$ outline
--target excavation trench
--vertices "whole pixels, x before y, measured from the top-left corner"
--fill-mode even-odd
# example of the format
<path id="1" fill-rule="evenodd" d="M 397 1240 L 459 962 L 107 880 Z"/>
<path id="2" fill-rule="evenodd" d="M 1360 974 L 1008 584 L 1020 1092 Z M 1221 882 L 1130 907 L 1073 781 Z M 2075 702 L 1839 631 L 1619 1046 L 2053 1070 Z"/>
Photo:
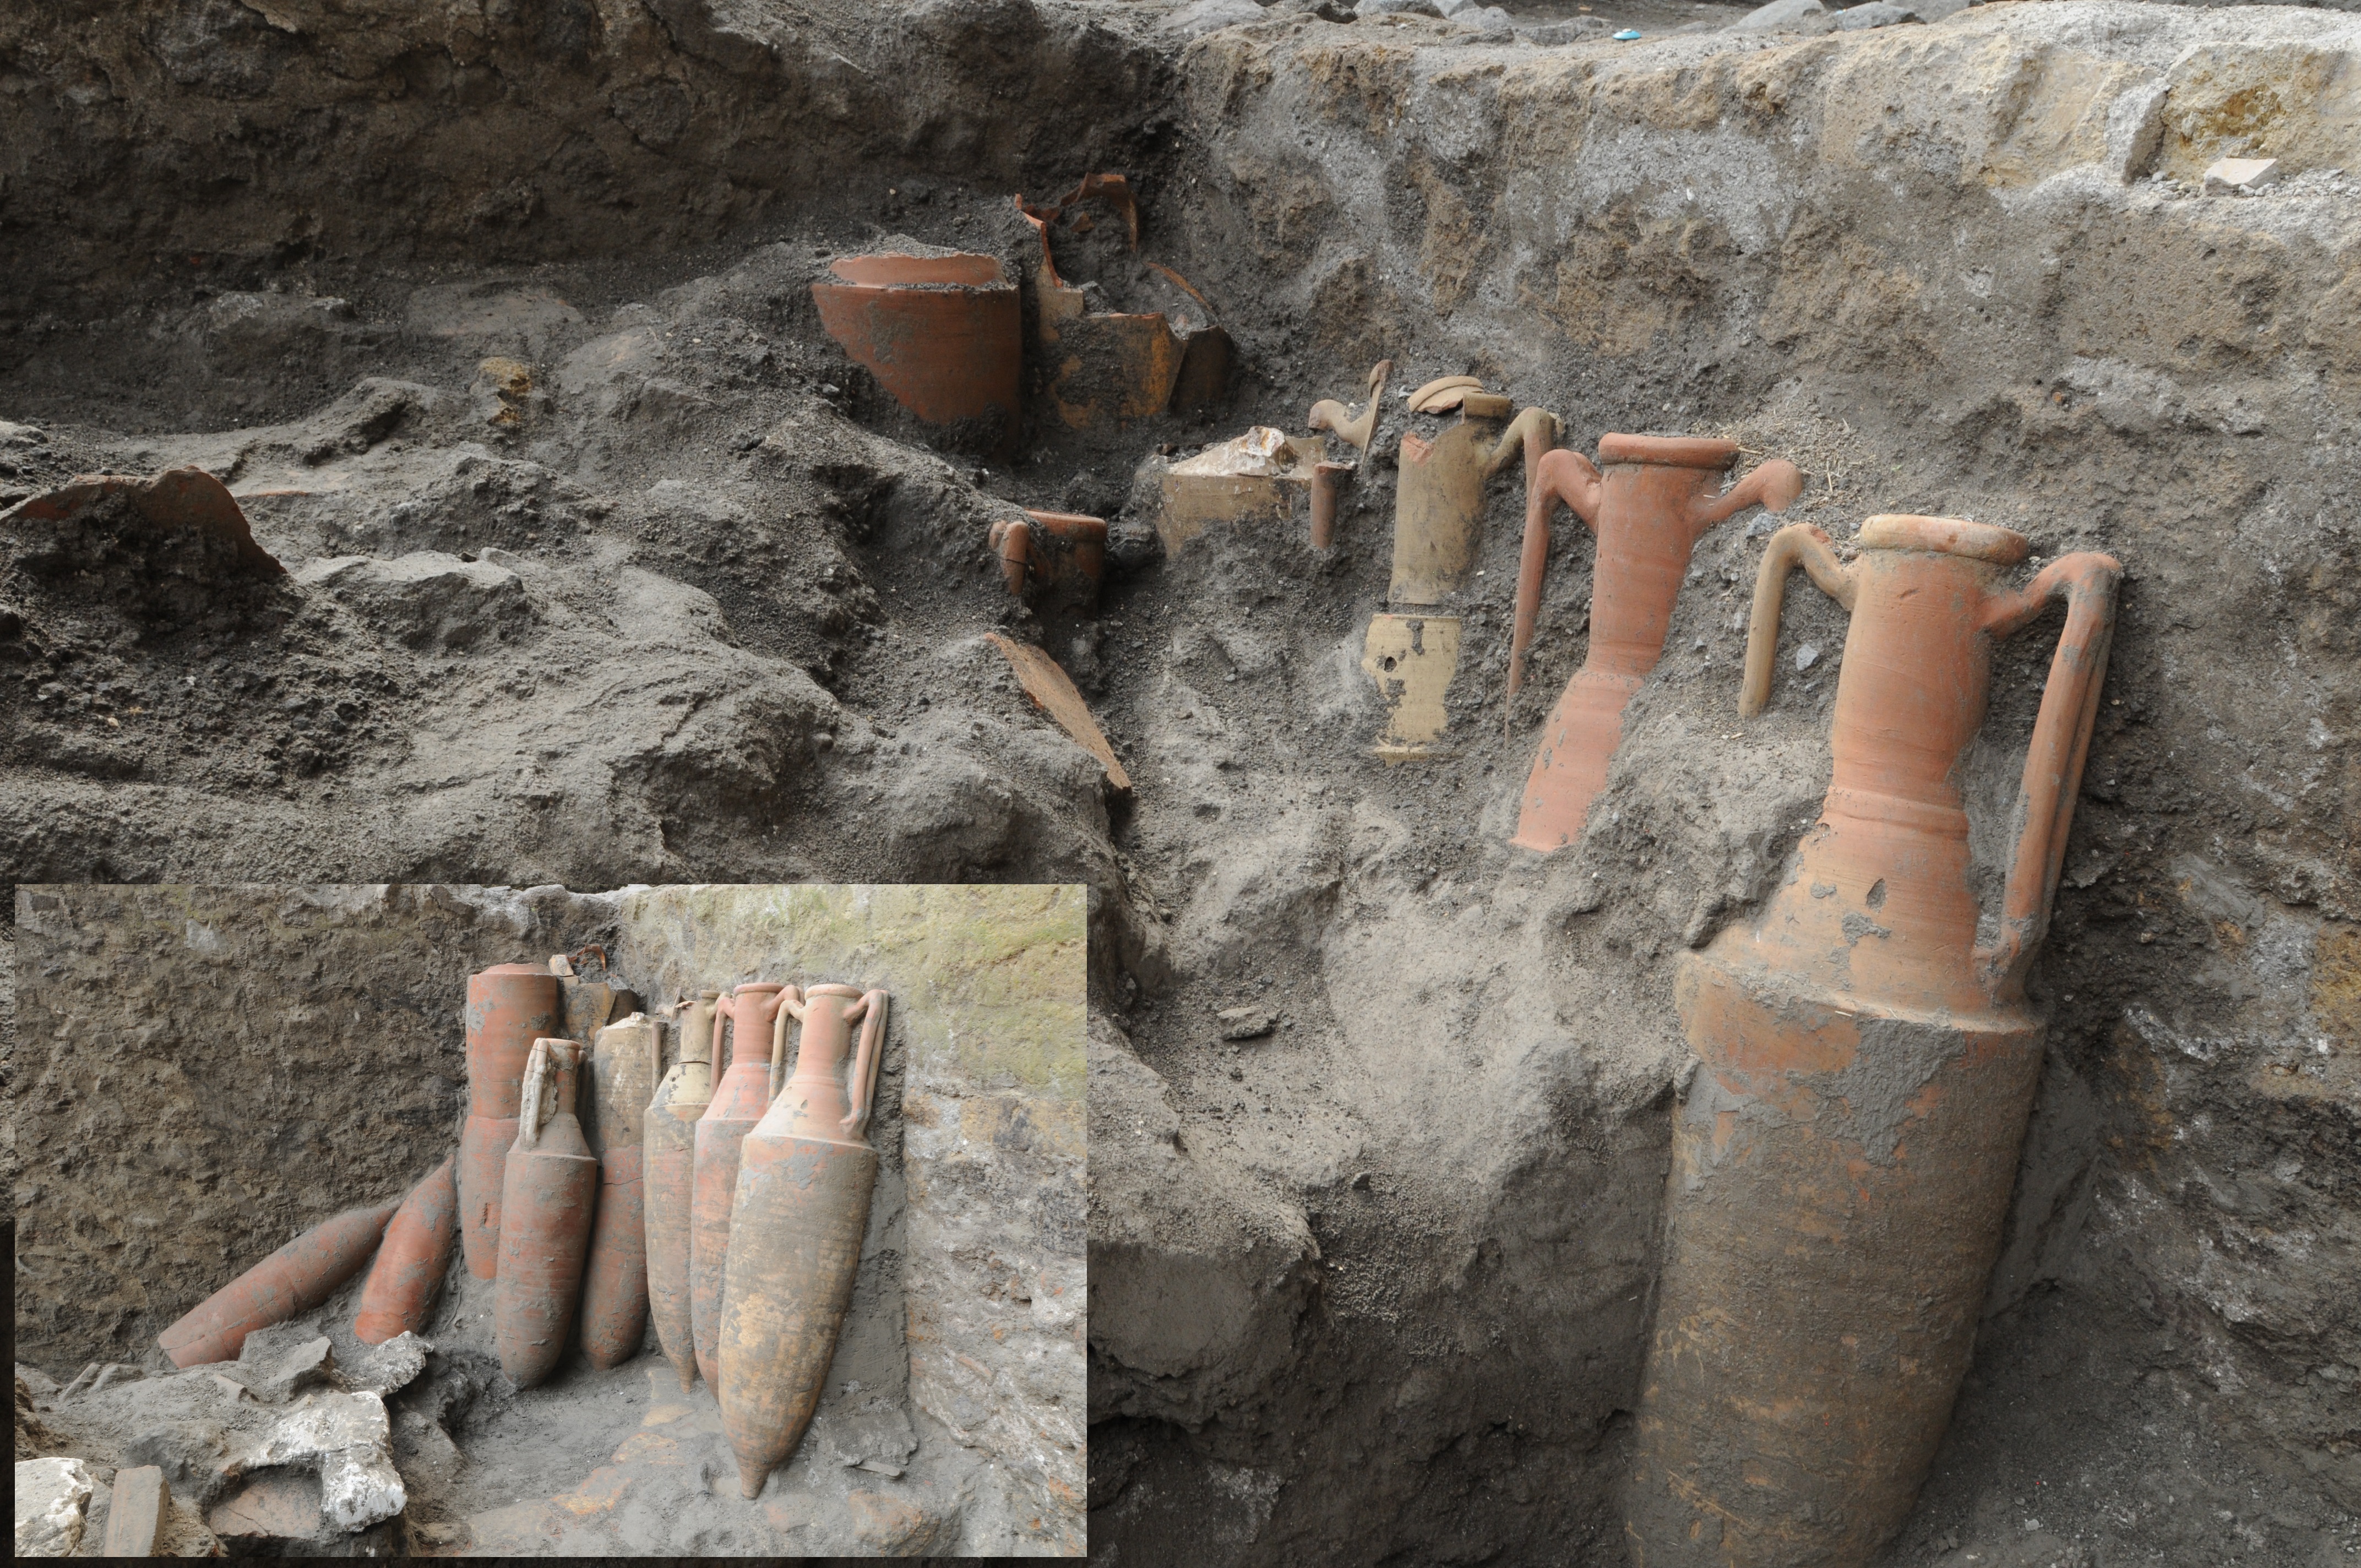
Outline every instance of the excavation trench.
<path id="1" fill-rule="evenodd" d="M 1824 38 L 1693 31 L 1622 45 L 1279 12 L 1190 38 L 1172 7 L 1006 4 L 863 9 L 543 7 L 502 23 L 417 21 L 381 38 L 309 7 L 213 14 L 202 68 L 164 21 L 90 22 L 54 51 L 7 35 L 12 146 L 60 148 L 84 66 L 168 107 L 136 134 L 122 95 L 95 101 L 91 152 L 12 170 L 9 492 L 192 464 L 221 477 L 288 576 L 175 600 L 140 554 L 6 579 L 8 862 L 29 880 L 1073 881 L 1091 888 L 1090 1539 L 1112 1562 L 1617 1562 L 1675 1118 L 1698 1080 L 1673 1004 L 1675 965 L 1773 898 L 1825 794 L 1846 614 L 1797 585 L 1766 712 L 1738 717 L 1746 606 L 1773 529 L 1800 520 L 1847 543 L 1872 512 L 1966 517 L 2023 531 L 2037 561 L 2103 550 L 2125 569 L 2113 655 L 2032 1005 L 2048 1020 L 2029 1128 L 1965 1387 L 1892 1563 L 2334 1560 L 2357 1529 L 2356 1102 L 2356 652 L 2361 29 L 2324 12 L 2068 0 Z M 1702 534 L 1598 796 L 1572 843 L 1546 857 L 1509 845 L 1543 719 L 1589 649 L 1591 535 L 1560 512 L 1521 692 L 1504 701 L 1524 503 L 1518 461 L 1494 476 L 1452 601 L 1459 641 L 1434 756 L 1389 762 L 1379 681 L 1369 630 L 1392 598 L 1399 455 L 1459 418 L 1410 413 L 1401 393 L 1446 375 L 1557 415 L 1576 451 L 1611 432 L 1719 436 L 1807 476 L 1785 514 L 1748 508 Z M 932 247 L 998 258 L 1037 345 L 1047 295 L 1037 211 L 1104 171 L 1129 177 L 1144 257 L 1179 274 L 1233 344 L 1219 397 L 1095 422 L 1036 350 L 1014 447 L 917 422 L 824 328 L 810 291 L 838 257 Z M 1313 400 L 1359 401 L 1378 360 L 1393 363 L 1370 451 L 1316 549 L 1307 499 L 1172 543 L 1167 472 L 1210 444 L 1268 426 L 1310 444 Z M 2021 768 L 2060 618 L 1998 644 L 1990 717 L 1959 772 L 1978 894 L 1997 916 Z M 994 529 L 1033 510 L 1109 521 L 1097 598 L 1012 599 Z M 16 1067 L 20 1240 L 88 1258 L 38 1161 L 74 1053 L 27 1036 Z M 1086 698 L 1130 789 L 1025 697 L 992 632 L 1046 651 Z M 156 1327 L 135 1312 L 53 1330 L 52 1370 L 133 1347 Z M 1151 296 L 1104 233 L 1052 237 L 1059 271 Z M 2284 168 L 2259 195 L 2204 195 L 2207 164 L 2259 149 Z M 331 149 L 379 199 L 334 202 L 319 170 Z M 448 145 L 437 117 L 465 110 L 510 132 Z"/>

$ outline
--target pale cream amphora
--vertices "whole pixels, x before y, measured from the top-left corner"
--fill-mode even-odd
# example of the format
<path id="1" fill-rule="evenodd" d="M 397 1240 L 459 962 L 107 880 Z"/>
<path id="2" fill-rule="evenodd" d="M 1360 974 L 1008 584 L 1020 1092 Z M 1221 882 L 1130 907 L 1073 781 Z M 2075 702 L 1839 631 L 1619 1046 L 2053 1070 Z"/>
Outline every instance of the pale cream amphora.
<path id="1" fill-rule="evenodd" d="M 1741 711 L 1758 712 L 1767 695 L 1784 576 L 1797 563 L 1852 613 L 1834 708 L 1832 786 L 1787 878 L 1760 915 L 1679 961 L 1674 996 L 1699 1067 L 1675 1120 L 1664 1265 L 1638 1421 L 1626 1518 L 1633 1560 L 1648 1568 L 1841 1568 L 1866 1563 L 1900 1526 L 1931 1463 L 1972 1345 L 2040 1062 L 2043 1023 L 2026 1004 L 2022 981 L 2046 925 L 2107 659 L 2119 566 L 2103 554 L 2067 555 L 2016 590 L 2000 579 L 2027 551 L 2022 534 L 1957 520 L 1884 516 L 1864 522 L 1858 562 L 1840 565 L 1818 530 L 1789 526 L 1773 538 L 1758 580 Z M 2056 597 L 2069 607 L 2026 756 L 1996 940 L 1981 948 L 1960 770 L 1985 716 L 1993 640 L 2026 625 Z"/>

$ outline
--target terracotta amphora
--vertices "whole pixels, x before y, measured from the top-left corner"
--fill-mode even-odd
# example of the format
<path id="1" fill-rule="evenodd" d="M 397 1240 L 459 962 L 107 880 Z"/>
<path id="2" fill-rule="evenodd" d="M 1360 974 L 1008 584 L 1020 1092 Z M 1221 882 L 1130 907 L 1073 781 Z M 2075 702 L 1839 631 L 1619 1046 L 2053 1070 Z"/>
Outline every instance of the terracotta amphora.
<path id="1" fill-rule="evenodd" d="M 1674 992 L 1686 1036 L 1702 1062 L 1675 1121 L 1664 1266 L 1640 1409 L 1627 1520 L 1635 1561 L 1653 1568 L 1847 1568 L 1867 1563 L 1900 1526 L 1932 1461 L 1968 1359 L 2014 1182 L 2045 1029 L 2025 1001 L 2022 978 L 2046 927 L 2107 659 L 2120 567 L 2107 555 L 2071 554 L 2013 589 L 2001 575 L 2026 556 L 2026 538 L 2004 528 L 1938 518 L 1883 516 L 1862 524 L 1858 561 L 1842 565 L 1817 530 L 1790 525 L 1772 540 L 1756 591 L 1741 712 L 1758 711 L 1768 691 L 1784 578 L 1795 563 L 1853 613 L 1835 696 L 1832 780 L 1821 815 L 1762 915 L 1681 959 Z M 2027 751 L 1994 941 L 1982 947 L 1960 770 L 1985 715 L 1993 640 L 2027 625 L 2053 598 L 2066 600 L 2065 620 Z"/>
<path id="2" fill-rule="evenodd" d="M 1462 417 L 1433 442 L 1406 431 L 1400 443 L 1395 528 L 1389 603 L 1398 606 L 1438 605 L 1464 587 L 1471 572 L 1479 538 L 1486 483 L 1516 452 L 1499 438 L 1512 403 L 1506 396 L 1460 389 L 1456 403 Z"/>
<path id="3" fill-rule="evenodd" d="M 947 428 L 953 444 L 984 451 L 1005 450 L 1018 435 L 1022 337 L 1019 291 L 996 257 L 961 253 L 924 257 L 891 253 L 837 258 L 826 279 L 812 285 L 812 294 L 823 328 L 906 409 L 927 423 Z"/>
<path id="4" fill-rule="evenodd" d="M 657 1087 L 643 1118 L 642 1178 L 650 1313 L 662 1348 L 686 1391 L 697 1377 L 689 1287 L 689 1244 L 694 1182 L 694 1134 L 713 1093 L 710 1062 L 718 991 L 707 990 L 675 1009 L 672 1031 L 677 1042 L 677 1058 Z"/>
<path id="5" fill-rule="evenodd" d="M 1561 501 L 1597 536 L 1587 652 L 1548 718 L 1523 795 L 1514 844 L 1546 853 L 1577 838 L 1620 740 L 1622 710 L 1660 658 L 1674 606 L 1696 543 L 1710 527 L 1759 502 L 1775 513 L 1793 502 L 1802 489 L 1802 474 L 1784 459 L 1764 462 L 1726 492 L 1719 485 L 1741 454 L 1733 441 L 1609 433 L 1599 441 L 1599 466 L 1565 449 L 1527 453 L 1527 512 L 1512 630 L 1508 695 L 1512 699 L 1521 685 L 1524 657 L 1533 635 L 1547 564 L 1550 512 Z"/>
<path id="6" fill-rule="evenodd" d="M 583 1137 L 575 1110 L 584 1048 L 578 1042 L 544 1037 L 533 1045 L 522 1088 L 522 1117 L 505 1162 L 500 1257 L 494 1299 L 494 1343 L 503 1372 L 521 1389 L 542 1382 L 557 1367 L 573 1324 L 598 1191 L 598 1163 Z"/>
<path id="7" fill-rule="evenodd" d="M 638 1354 L 647 1321 L 649 1281 L 644 1226 L 643 1143 L 647 1110 L 657 1085 L 660 1068 L 660 1027 L 655 1020 L 635 1013 L 599 1030 L 592 1049 L 589 1080 L 600 1115 L 585 1128 L 586 1141 L 600 1163 L 600 1181 L 581 1309 L 581 1343 L 590 1362 L 602 1369 L 618 1365 Z"/>
<path id="8" fill-rule="evenodd" d="M 825 1382 L 858 1269 L 879 1157 L 865 1138 L 886 1022 L 886 992 L 821 983 L 785 1003 L 803 1025 L 794 1076 L 742 1146 L 734 1194 L 717 1390 L 727 1436 L 738 1459 L 743 1497 L 758 1497 L 770 1472 L 791 1457 L 811 1419 Z M 857 1058 L 849 1049 L 854 1022 L 862 1024 Z"/>
<path id="9" fill-rule="evenodd" d="M 457 1209 L 455 1155 L 446 1158 L 406 1197 L 389 1223 L 362 1291 L 354 1324 L 355 1336 L 363 1343 L 377 1344 L 406 1332 L 421 1332 L 424 1329 L 448 1266 L 455 1241 Z"/>
<path id="10" fill-rule="evenodd" d="M 695 1129 L 689 1269 L 691 1321 L 697 1370 L 709 1385 L 715 1382 L 731 1203 L 741 1141 L 762 1117 L 768 1103 L 769 1053 L 764 1049 L 784 1001 L 793 994 L 792 988 L 771 982 L 742 983 L 716 1006 L 713 1059 L 722 1061 L 721 1033 L 725 1022 L 730 1026 L 728 1065 Z"/>
<path id="11" fill-rule="evenodd" d="M 563 1010 L 558 978 L 541 966 L 509 963 L 469 976 L 464 1029 L 470 1110 L 462 1130 L 456 1175 L 462 1250 L 470 1275 L 482 1280 L 494 1278 L 497 1268 L 505 1157 L 517 1134 L 521 1084 L 532 1042 L 558 1027 Z"/>
<path id="12" fill-rule="evenodd" d="M 177 1366 L 185 1367 L 237 1358 L 247 1334 L 322 1304 L 370 1259 L 396 1207 L 390 1203 L 345 1212 L 315 1225 L 221 1288 L 160 1333 L 157 1342 Z"/>

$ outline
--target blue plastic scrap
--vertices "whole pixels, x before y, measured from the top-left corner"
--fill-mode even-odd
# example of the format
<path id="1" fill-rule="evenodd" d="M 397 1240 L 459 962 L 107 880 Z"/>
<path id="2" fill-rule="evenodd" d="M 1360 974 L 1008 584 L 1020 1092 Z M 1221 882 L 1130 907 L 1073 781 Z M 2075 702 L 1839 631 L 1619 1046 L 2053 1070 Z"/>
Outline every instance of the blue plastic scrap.
<path id="1" fill-rule="evenodd" d="M 1610 35 L 1615 41 L 1633 41 L 1638 39 L 1642 36 L 1639 30 L 1631 28 L 1626 28 Z"/>

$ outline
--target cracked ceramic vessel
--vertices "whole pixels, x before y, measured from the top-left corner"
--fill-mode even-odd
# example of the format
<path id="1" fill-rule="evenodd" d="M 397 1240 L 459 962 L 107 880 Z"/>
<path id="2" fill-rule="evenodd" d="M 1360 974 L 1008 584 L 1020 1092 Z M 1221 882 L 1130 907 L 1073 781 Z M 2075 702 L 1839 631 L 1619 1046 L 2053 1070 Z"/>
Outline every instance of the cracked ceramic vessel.
<path id="1" fill-rule="evenodd" d="M 643 1145 L 646 1113 L 658 1080 L 661 1039 L 656 1021 L 636 1014 L 599 1030 L 592 1051 L 590 1090 L 599 1113 L 585 1135 L 600 1165 L 600 1179 L 581 1307 L 581 1339 L 587 1356 L 600 1368 L 613 1367 L 636 1355 L 643 1338 L 648 1311 L 648 1261 L 644 1224 Z"/>
<path id="2" fill-rule="evenodd" d="M 1499 440 L 1511 405 L 1508 397 L 1462 388 L 1455 402 L 1463 416 L 1432 442 L 1406 431 L 1400 442 L 1395 528 L 1389 603 L 1397 606 L 1438 605 L 1464 587 L 1472 569 L 1478 539 L 1487 482 L 1515 453 L 1514 445 Z"/>
<path id="3" fill-rule="evenodd" d="M 663 1353 L 674 1366 L 686 1391 L 697 1376 L 689 1288 L 689 1242 L 694 1178 L 694 1135 L 697 1124 L 712 1097 L 710 1061 L 718 991 L 708 990 L 675 1011 L 673 1030 L 678 1042 L 677 1059 L 656 1088 L 643 1118 L 642 1177 L 649 1308 Z"/>
<path id="4" fill-rule="evenodd" d="M 2103 554 L 2068 554 L 2015 590 L 1999 579 L 2027 550 L 2013 531 L 1954 520 L 1887 516 L 1863 523 L 1858 562 L 1841 565 L 1818 530 L 1791 525 L 1773 537 L 1757 586 L 1741 711 L 1757 711 L 1767 694 L 1783 582 L 1796 562 L 1853 613 L 1835 700 L 1832 780 L 1821 815 L 1762 915 L 1680 959 L 1674 993 L 1687 1038 L 1701 1061 L 1675 1119 L 1664 1255 L 1626 1509 L 1633 1561 L 1646 1568 L 1841 1568 L 1866 1563 L 1900 1526 L 1932 1461 L 1969 1357 L 2016 1169 L 2045 1029 L 2024 998 L 2023 977 L 2046 927 L 2107 659 L 2119 566 Z M 2027 624 L 2055 598 L 2068 606 L 2026 761 L 1993 943 L 1982 947 L 1960 770 L 1985 715 L 1992 641 Z"/>
<path id="5" fill-rule="evenodd" d="M 991 524 L 987 539 L 1000 563 L 1005 586 L 1013 597 L 1034 597 L 1066 607 L 1086 609 L 1094 605 L 1104 572 L 1108 528 L 1104 521 L 1094 517 L 1027 510 L 1025 520 L 1003 519 Z"/>
<path id="6" fill-rule="evenodd" d="M 558 978 L 541 966 L 509 963 L 469 976 L 465 1016 L 466 1055 L 469 1106 L 459 1146 L 456 1176 L 462 1251 L 470 1275 L 482 1280 L 496 1275 L 506 1154 L 517 1133 L 521 1083 L 533 1041 L 558 1027 L 562 1005 Z"/>
<path id="7" fill-rule="evenodd" d="M 368 1261 L 396 1207 L 389 1203 L 349 1211 L 320 1223 L 232 1281 L 159 1334 L 158 1343 L 177 1366 L 185 1367 L 236 1358 L 247 1334 L 320 1305 Z"/>
<path id="8" fill-rule="evenodd" d="M 1711 526 L 1758 502 L 1777 512 L 1801 493 L 1802 475 L 1784 459 L 1763 463 L 1725 493 L 1720 479 L 1741 455 L 1732 441 L 1609 434 L 1601 437 L 1598 467 L 1572 450 L 1527 451 L 1528 507 L 1515 609 L 1508 692 L 1514 698 L 1535 626 L 1548 554 L 1550 510 L 1561 501 L 1592 529 L 1597 538 L 1587 656 L 1550 713 L 1523 794 L 1513 844 L 1548 853 L 1577 838 L 1620 740 L 1622 710 L 1661 656 L 1675 603 L 1696 543 Z"/>
<path id="9" fill-rule="evenodd" d="M 823 983 L 785 1003 L 803 1025 L 795 1074 L 742 1146 L 734 1191 L 717 1387 L 725 1430 L 739 1462 L 742 1496 L 757 1497 L 770 1472 L 791 1456 L 807 1427 L 823 1387 L 858 1269 L 879 1157 L 865 1138 L 885 1026 L 886 993 Z M 862 1024 L 857 1057 L 849 1048 L 854 1022 Z"/>
<path id="10" fill-rule="evenodd" d="M 361 1294 L 353 1329 L 360 1343 L 376 1344 L 406 1332 L 423 1330 L 449 1263 L 456 1231 L 456 1156 L 447 1157 L 408 1195 L 389 1223 Z"/>
<path id="11" fill-rule="evenodd" d="M 763 1048 L 790 988 L 768 981 L 740 985 L 716 1006 L 713 1056 L 720 1061 L 722 1025 L 730 1025 L 729 1063 L 695 1129 L 689 1254 L 690 1310 L 697 1370 L 710 1384 L 717 1381 L 717 1357 L 732 1199 L 741 1141 L 764 1113 L 768 1099 L 769 1057 Z"/>
<path id="12" fill-rule="evenodd" d="M 1005 449 L 1018 434 L 1022 335 L 1019 291 L 994 256 L 959 253 L 930 257 L 882 254 L 838 258 L 827 277 L 811 287 L 823 328 L 905 408 L 926 423 L 950 428 L 959 444 L 988 451 Z"/>
<path id="13" fill-rule="evenodd" d="M 575 1110 L 584 1047 L 577 1042 L 545 1037 L 533 1042 L 525 1077 L 518 1134 L 506 1157 L 500 1258 L 494 1304 L 494 1343 L 503 1372 L 520 1388 L 541 1383 L 555 1369 L 573 1325 L 598 1190 L 598 1162 L 585 1141 Z"/>

